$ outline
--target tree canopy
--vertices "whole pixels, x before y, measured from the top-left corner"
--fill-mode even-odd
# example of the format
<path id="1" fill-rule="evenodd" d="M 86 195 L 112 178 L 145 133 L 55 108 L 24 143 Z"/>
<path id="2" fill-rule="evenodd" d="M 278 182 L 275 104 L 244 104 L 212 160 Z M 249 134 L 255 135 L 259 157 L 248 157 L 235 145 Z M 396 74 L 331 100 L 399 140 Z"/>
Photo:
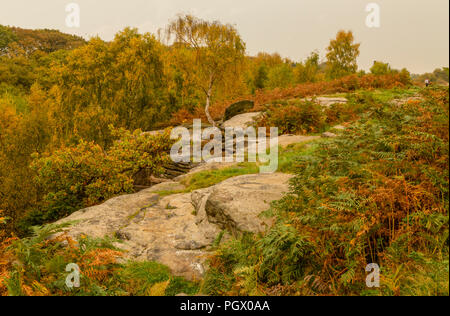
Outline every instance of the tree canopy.
<path id="1" fill-rule="evenodd" d="M 327 74 L 330 79 L 342 77 L 349 74 L 356 73 L 358 68 L 357 63 L 357 58 L 360 53 L 360 43 L 354 43 L 354 37 L 352 32 L 339 31 L 337 34 L 335 39 L 331 40 L 329 45 L 327 48 L 327 67 L 328 65 Z"/>
<path id="2" fill-rule="evenodd" d="M 189 80 L 195 82 L 202 90 L 206 98 L 205 107 L 205 112 L 210 124 L 216 125 L 210 114 L 209 110 L 215 87 L 220 84 L 224 83 L 225 79 L 230 80 L 239 75 L 239 67 L 244 60 L 245 52 L 245 45 L 237 31 L 233 26 L 227 24 L 225 25 L 217 21 L 211 22 L 205 21 L 190 15 L 180 15 L 178 18 L 171 22 L 166 31 L 169 40 L 173 39 L 174 43 L 189 62 L 179 66 L 180 68 L 189 78 Z"/>

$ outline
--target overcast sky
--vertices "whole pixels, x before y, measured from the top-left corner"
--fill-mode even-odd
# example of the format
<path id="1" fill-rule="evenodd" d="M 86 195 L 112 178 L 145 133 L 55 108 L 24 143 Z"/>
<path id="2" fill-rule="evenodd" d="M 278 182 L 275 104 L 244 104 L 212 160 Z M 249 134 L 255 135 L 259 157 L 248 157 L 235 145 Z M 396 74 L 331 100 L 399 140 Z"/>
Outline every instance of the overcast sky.
<path id="1" fill-rule="evenodd" d="M 116 32 L 127 26 L 137 27 L 141 32 L 154 32 L 159 28 L 163 27 L 178 13 L 191 13 L 205 19 L 218 20 L 235 25 L 247 44 L 247 52 L 253 55 L 260 51 L 277 52 L 283 56 L 296 60 L 304 59 L 314 50 L 319 50 L 323 59 L 326 46 L 339 29 L 352 30 L 357 41 L 362 43 L 359 64 L 362 69 L 369 69 L 374 60 L 388 61 L 395 68 L 406 68 L 415 73 L 431 71 L 438 67 L 448 66 L 449 52 L 449 0 L 257 0 L 85 0 L 0 0 L 0 24 L 30 28 L 50 28 L 87 37 L 97 35 L 106 40 L 111 40 Z M 372 1 L 380 5 L 381 28 L 367 28 L 366 23 L 366 5 Z M 65 24 L 66 17 L 65 6 L 71 2 L 79 3 L 80 9 L 80 28 L 68 28 Z"/>

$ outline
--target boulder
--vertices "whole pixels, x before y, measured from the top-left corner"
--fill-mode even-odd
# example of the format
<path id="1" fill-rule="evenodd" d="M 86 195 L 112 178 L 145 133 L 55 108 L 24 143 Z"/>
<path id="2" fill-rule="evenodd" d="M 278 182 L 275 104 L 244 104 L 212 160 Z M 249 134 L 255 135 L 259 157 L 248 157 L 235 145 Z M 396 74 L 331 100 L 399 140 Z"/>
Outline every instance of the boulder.
<path id="1" fill-rule="evenodd" d="M 254 102 L 250 100 L 243 100 L 230 105 L 226 110 L 225 113 L 223 120 L 226 121 L 235 116 L 249 111 L 254 107 Z"/>
<path id="2" fill-rule="evenodd" d="M 219 229 L 226 230 L 234 234 L 238 234 L 242 232 L 263 232 L 266 228 L 272 224 L 272 219 L 261 218 L 260 214 L 269 209 L 271 202 L 279 199 L 289 190 L 288 183 L 291 175 L 279 173 L 271 174 L 257 174 L 238 176 L 224 181 L 210 188 L 192 192 L 192 196 L 193 204 L 196 210 L 198 224 L 213 225 Z"/>

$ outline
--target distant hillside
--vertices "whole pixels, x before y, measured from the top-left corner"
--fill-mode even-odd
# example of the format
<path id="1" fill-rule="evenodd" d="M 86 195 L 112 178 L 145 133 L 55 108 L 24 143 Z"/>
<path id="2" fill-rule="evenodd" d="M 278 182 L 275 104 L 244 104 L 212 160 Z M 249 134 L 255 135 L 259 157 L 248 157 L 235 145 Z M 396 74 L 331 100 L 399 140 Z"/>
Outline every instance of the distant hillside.
<path id="1" fill-rule="evenodd" d="M 85 44 L 86 42 L 83 38 L 75 35 L 66 34 L 56 30 L 44 29 L 33 30 L 16 27 L 0 26 L 0 54 L 4 54 L 11 50 L 23 50 L 27 55 L 37 50 L 38 50 L 48 53 L 63 49 L 70 50 L 76 48 Z"/>

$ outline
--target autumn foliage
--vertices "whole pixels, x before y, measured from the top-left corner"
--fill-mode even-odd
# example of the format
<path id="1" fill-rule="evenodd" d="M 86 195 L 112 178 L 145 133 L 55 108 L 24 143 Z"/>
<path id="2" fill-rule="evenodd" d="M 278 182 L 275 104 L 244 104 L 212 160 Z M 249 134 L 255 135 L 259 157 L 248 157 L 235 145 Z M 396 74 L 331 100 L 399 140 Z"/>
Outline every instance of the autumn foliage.
<path id="1" fill-rule="evenodd" d="M 294 61 L 276 54 L 245 55 L 245 44 L 234 26 L 206 21 L 187 15 L 174 20 L 167 28 L 168 41 L 151 33 L 140 34 L 137 29 L 125 28 L 108 42 L 96 37 L 89 40 L 51 30 L 31 30 L 0 26 L 0 295 L 173 295 L 181 292 L 197 294 L 198 284 L 170 276 L 168 268 L 153 262 L 123 262 L 117 259 L 124 255 L 114 247 L 114 240 L 82 237 L 76 241 L 64 234 L 62 226 L 47 225 L 80 209 L 101 203 L 114 196 L 134 192 L 133 177 L 143 169 L 152 174 L 160 174 L 169 159 L 170 128 L 199 118 L 215 125 L 222 119 L 226 108 L 234 102 L 249 100 L 255 102 L 252 111 L 262 111 L 257 126 L 277 126 L 282 134 L 317 134 L 345 121 L 348 128 L 338 137 L 309 144 L 300 153 L 289 147 L 289 172 L 296 173 L 291 184 L 292 192 L 269 210 L 278 220 L 265 234 L 234 238 L 220 245 L 210 259 L 210 268 L 202 285 L 202 293 L 214 295 L 448 295 L 448 254 L 448 140 L 448 88 L 409 89 L 422 94 L 408 101 L 391 102 L 375 98 L 375 92 L 395 93 L 410 88 L 411 80 L 408 70 L 396 71 L 384 62 L 375 62 L 371 75 L 358 70 L 356 60 L 360 49 L 351 32 L 340 31 L 328 47 L 325 63 L 315 51 L 304 61 Z M 366 265 L 375 262 L 383 266 L 383 286 L 377 290 L 366 289 L 364 282 Z M 73 291 L 65 286 L 65 268 L 68 263 L 78 263 L 84 279 L 82 288 Z M 314 100 L 318 95 L 345 94 L 350 102 L 323 108 Z M 444 76 L 448 68 L 434 74 Z M 168 129 L 152 134 L 145 131 Z"/>

